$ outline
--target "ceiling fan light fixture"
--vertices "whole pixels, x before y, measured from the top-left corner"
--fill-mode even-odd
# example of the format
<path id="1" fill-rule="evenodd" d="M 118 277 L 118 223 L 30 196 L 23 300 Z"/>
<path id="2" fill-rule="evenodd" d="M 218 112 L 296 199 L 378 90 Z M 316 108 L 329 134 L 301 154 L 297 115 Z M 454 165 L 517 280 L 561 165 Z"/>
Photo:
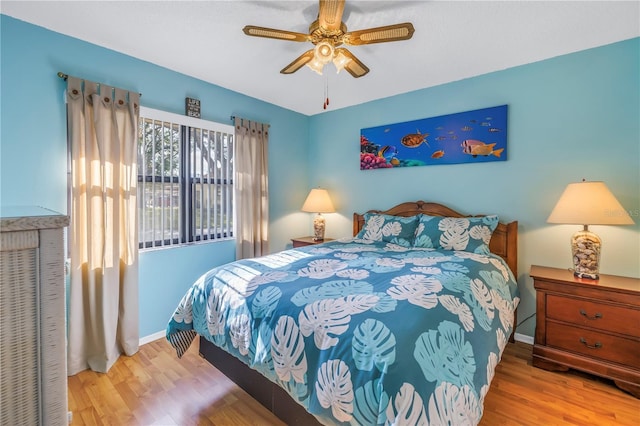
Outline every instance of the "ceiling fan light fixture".
<path id="1" fill-rule="evenodd" d="M 315 57 L 305 65 L 309 66 L 308 67 L 320 75 L 322 75 L 322 72 L 325 65 L 325 63 L 320 61 L 316 58 Z"/>
<path id="2" fill-rule="evenodd" d="M 334 57 L 333 62 L 336 68 L 338 73 L 346 67 L 351 61 L 351 59 L 343 54 L 342 52 L 338 52 Z"/>
<path id="3" fill-rule="evenodd" d="M 330 62 L 334 59 L 335 50 L 333 45 L 327 41 L 323 41 L 318 43 L 314 49 L 314 56 L 312 60 L 307 63 L 307 66 L 320 75 L 322 75 L 322 72 L 325 65 Z"/>
<path id="4" fill-rule="evenodd" d="M 314 56 L 316 60 L 321 62 L 325 64 L 331 61 L 334 55 L 334 48 L 332 44 L 326 41 L 324 41 L 317 44 L 314 50 Z"/>
<path id="5" fill-rule="evenodd" d="M 411 39 L 415 30 L 411 23 L 407 22 L 347 32 L 347 26 L 342 22 L 346 0 L 318 0 L 318 18 L 309 25 L 308 33 L 295 32 L 250 25 L 245 26 L 243 31 L 246 35 L 298 42 L 310 42 L 315 46 L 305 52 L 279 72 L 283 74 L 292 74 L 305 65 L 321 75 L 326 64 L 333 62 L 338 72 L 344 69 L 355 78 L 359 78 L 369 73 L 369 68 L 348 50 L 339 46 L 343 45 L 354 46 L 399 41 Z"/>

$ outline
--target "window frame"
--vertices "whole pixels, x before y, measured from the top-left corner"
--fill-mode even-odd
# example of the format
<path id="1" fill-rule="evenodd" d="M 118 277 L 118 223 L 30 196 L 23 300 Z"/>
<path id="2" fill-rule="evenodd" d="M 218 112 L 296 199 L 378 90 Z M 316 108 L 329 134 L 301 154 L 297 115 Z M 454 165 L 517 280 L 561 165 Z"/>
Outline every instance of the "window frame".
<path id="1" fill-rule="evenodd" d="M 138 214 L 138 247 L 140 251 L 162 248 L 171 248 L 198 243 L 205 243 L 233 239 L 235 222 L 234 218 L 235 206 L 234 188 L 235 158 L 235 141 L 234 126 L 177 114 L 169 112 L 141 106 L 137 149 L 138 161 L 137 180 L 138 212 L 144 212 L 146 208 L 158 208 L 155 184 L 170 184 L 170 214 L 173 214 L 174 185 L 177 186 L 178 198 L 177 206 L 178 222 L 177 237 L 170 235 L 165 237 L 165 227 L 161 226 L 161 239 L 155 238 L 158 230 L 155 226 L 155 212 L 151 213 L 152 221 L 150 231 L 153 235 L 152 240 L 145 240 L 143 235 L 146 228 L 143 222 L 145 218 Z M 164 175 L 164 160 L 159 174 L 147 175 L 144 169 L 146 165 L 144 153 L 140 146 L 145 120 L 162 123 L 164 130 L 164 125 L 179 126 L 178 169 L 178 176 Z M 208 176 L 211 170 L 217 171 L 216 167 L 212 168 L 201 153 L 204 151 L 204 132 L 206 132 L 208 144 L 215 143 L 216 149 L 220 149 L 220 155 L 208 158 L 215 160 L 224 170 L 220 175 Z M 207 205 L 206 209 L 202 208 L 204 200 L 203 185 L 207 185 L 207 203 L 211 201 L 211 190 L 214 189 L 214 201 L 220 190 L 220 201 L 224 203 L 223 207 Z M 207 212 L 207 221 L 211 220 L 211 211 L 220 219 L 221 225 L 212 227 L 210 221 L 207 227 L 203 227 L 203 209 Z M 152 185 L 153 206 L 145 206 L 145 185 Z M 165 220 L 164 192 L 161 199 L 161 222 Z M 205 162 L 209 168 L 206 177 L 202 172 Z M 200 176 L 197 175 L 196 161 L 200 162 Z M 197 199 L 196 194 L 197 185 L 202 185 Z M 200 227 L 198 227 L 196 215 L 199 210 Z M 199 133 L 199 143 L 194 135 Z M 151 152 L 155 155 L 155 143 Z M 211 135 L 215 136 L 215 141 L 211 141 Z M 153 166 L 154 174 L 158 170 Z M 199 147 L 200 155 L 196 154 Z M 171 226 L 169 232 L 174 231 Z"/>

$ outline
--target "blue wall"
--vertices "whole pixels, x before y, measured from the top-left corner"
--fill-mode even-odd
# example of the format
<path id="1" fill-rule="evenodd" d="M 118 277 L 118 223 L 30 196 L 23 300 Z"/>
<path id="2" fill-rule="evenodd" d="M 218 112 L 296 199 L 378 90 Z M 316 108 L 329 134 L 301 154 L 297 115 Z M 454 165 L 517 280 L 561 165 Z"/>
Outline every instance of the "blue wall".
<path id="1" fill-rule="evenodd" d="M 345 235 L 352 231 L 348 212 L 389 207 L 404 201 L 421 199 L 443 203 L 461 212 L 498 214 L 503 221 L 519 220 L 519 253 L 518 280 L 522 295 L 519 317 L 523 319 L 535 311 L 535 293 L 528 272 L 532 264 L 565 268 L 571 266 L 569 239 L 581 226 L 547 224 L 546 219 L 567 184 L 582 180 L 603 180 L 636 221 L 635 226 L 590 226 L 603 240 L 601 273 L 640 277 L 640 38 L 630 40 L 384 99 L 311 117 L 310 128 L 310 155 L 315 161 L 310 183 L 328 188 L 340 210 L 346 216 L 327 215 L 327 228 L 337 235 Z M 359 171 L 359 141 L 360 129 L 494 106 L 508 104 L 508 162 L 433 166 Z M 528 320 L 517 331 L 533 337 L 535 320 Z M 331 127 L 331 139 L 322 136 Z"/>
<path id="2" fill-rule="evenodd" d="M 308 117 L 140 60 L 1 15 L 1 84 L 0 207 L 14 205 L 38 205 L 62 212 L 67 212 L 66 171 L 66 108 L 63 98 L 66 83 L 56 75 L 58 71 L 142 93 L 141 105 L 183 114 L 185 96 L 201 99 L 203 119 L 231 124 L 229 116 L 234 115 L 270 124 L 269 168 L 271 233 L 270 248 L 275 251 L 286 248 L 290 237 L 309 234 L 309 216 L 298 211 L 309 190 L 307 171 L 308 147 Z M 211 267 L 233 260 L 235 256 L 234 240 L 177 249 L 143 252 L 140 257 L 140 336 L 146 336 L 164 329 L 173 310 L 191 282 Z"/>
<path id="3" fill-rule="evenodd" d="M 142 61 L 1 15 L 1 85 L 0 205 L 38 205 L 66 212 L 66 120 L 63 94 L 65 83 L 55 75 L 59 71 L 143 93 L 142 105 L 183 114 L 185 96 L 200 98 L 204 119 L 228 123 L 230 114 L 270 123 L 270 244 L 272 252 L 285 248 L 291 237 L 312 233 L 310 217 L 298 211 L 310 187 L 320 185 L 329 189 L 339 212 L 326 215 L 328 237 L 351 236 L 351 214 L 373 208 L 386 208 L 403 201 L 422 199 L 444 203 L 465 213 L 498 213 L 504 221 L 520 221 L 519 283 L 523 299 L 519 317 L 524 318 L 535 310 L 535 297 L 527 271 L 532 263 L 566 268 L 570 263 L 568 241 L 576 226 L 546 224 L 546 218 L 566 184 L 584 178 L 605 181 L 637 223 L 629 227 L 592 227 L 604 240 L 602 272 L 640 277 L 640 86 L 640 39 L 635 39 L 419 91 L 308 117 Z M 500 105 L 509 104 L 509 161 L 503 162 L 359 171 L 359 131 L 363 128 Z M 140 260 L 140 336 L 160 331 L 189 284 L 208 268 L 232 260 L 235 252 L 233 241 L 142 253 Z M 529 320 L 517 331 L 532 337 L 534 322 Z"/>

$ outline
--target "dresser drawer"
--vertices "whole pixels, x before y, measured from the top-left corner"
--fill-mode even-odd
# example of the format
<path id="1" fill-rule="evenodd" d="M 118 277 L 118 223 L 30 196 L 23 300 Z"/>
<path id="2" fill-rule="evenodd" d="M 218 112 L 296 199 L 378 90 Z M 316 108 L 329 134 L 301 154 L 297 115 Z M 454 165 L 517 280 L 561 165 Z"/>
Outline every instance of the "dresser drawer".
<path id="1" fill-rule="evenodd" d="M 611 379 L 621 388 L 640 398 L 640 278 L 634 278 L 601 274 L 599 280 L 592 280 L 576 277 L 571 270 L 533 265 L 530 272 L 536 291 L 536 327 L 533 352 L 533 366 L 556 371 L 563 371 L 572 368 Z"/>
<path id="2" fill-rule="evenodd" d="M 547 294 L 547 318 L 553 319 L 600 330 L 609 331 L 636 337 L 640 337 L 640 310 L 602 303 L 573 298 Z"/>
<path id="3" fill-rule="evenodd" d="M 547 321 L 547 336 L 546 345 L 549 346 L 582 354 L 591 357 L 627 365 L 636 369 L 640 368 L 640 340 L 623 338 L 596 331 L 559 323 L 552 321 Z"/>

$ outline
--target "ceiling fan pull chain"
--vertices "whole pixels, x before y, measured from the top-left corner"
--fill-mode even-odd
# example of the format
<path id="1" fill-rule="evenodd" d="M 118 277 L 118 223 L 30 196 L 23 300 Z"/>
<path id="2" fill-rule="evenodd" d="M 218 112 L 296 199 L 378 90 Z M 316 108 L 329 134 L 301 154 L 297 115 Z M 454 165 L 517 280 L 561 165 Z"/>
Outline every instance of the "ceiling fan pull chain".
<path id="1" fill-rule="evenodd" d="M 324 94 L 324 98 L 323 109 L 326 110 L 328 105 L 329 105 L 328 90 L 328 76 L 325 75 L 325 81 Z"/>
<path id="2" fill-rule="evenodd" d="M 326 86 L 326 104 L 328 107 L 329 103 L 329 90 L 328 85 L 329 87 L 328 80 L 328 74 L 325 78 Z"/>

